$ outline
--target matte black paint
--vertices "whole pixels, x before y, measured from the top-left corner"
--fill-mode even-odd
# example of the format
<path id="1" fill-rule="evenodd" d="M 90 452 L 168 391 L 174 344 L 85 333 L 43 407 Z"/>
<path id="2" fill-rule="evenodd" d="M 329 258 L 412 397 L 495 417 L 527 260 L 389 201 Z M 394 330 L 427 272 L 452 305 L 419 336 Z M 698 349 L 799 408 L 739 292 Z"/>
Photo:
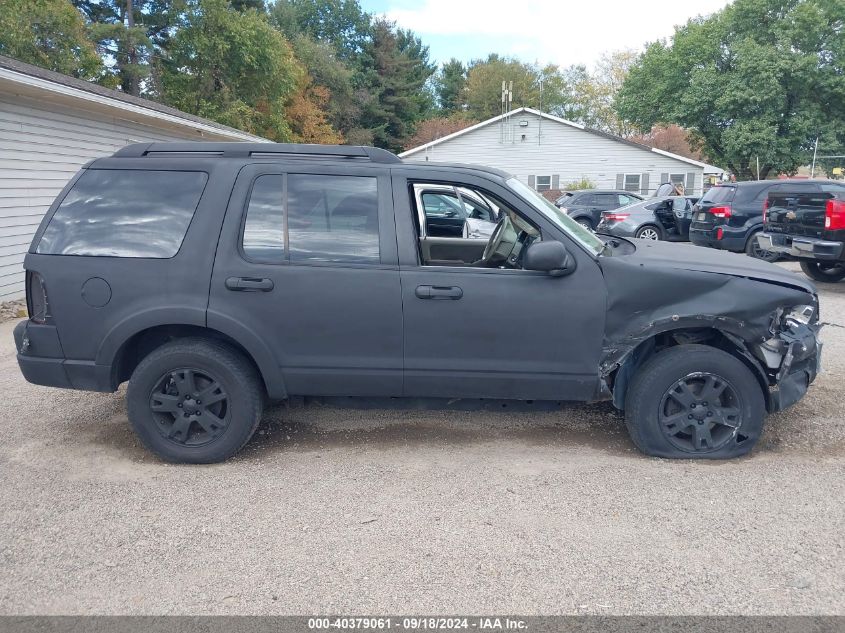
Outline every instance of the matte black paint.
<path id="1" fill-rule="evenodd" d="M 23 322 L 14 329 L 19 363 L 26 379 L 39 384 L 103 391 L 117 389 L 122 354 L 137 337 L 157 327 L 198 327 L 241 346 L 258 368 L 271 400 L 295 396 L 591 400 L 623 396 L 626 380 L 658 333 L 686 328 L 716 329 L 755 370 L 763 385 L 786 385 L 779 398 L 769 397 L 770 410 L 799 398 L 815 375 L 815 337 L 796 332 L 788 334 L 813 345 L 803 358 L 795 359 L 796 371 L 776 378 L 762 364 L 755 346 L 780 332 L 772 316 L 793 305 L 816 303 L 812 284 L 765 262 L 663 243 L 617 241 L 604 256 L 596 257 L 504 184 L 509 175 L 472 166 L 405 163 L 355 149 L 310 149 L 308 160 L 298 158 L 289 145 L 272 158 L 273 146 L 180 144 L 170 145 L 129 146 L 114 157 L 94 161 L 87 169 L 201 171 L 209 179 L 179 251 L 170 259 L 45 255 L 36 252 L 45 228 L 75 179 L 58 196 L 34 238 L 24 268 L 41 273 L 50 300 L 47 324 Z M 259 176 L 293 174 L 373 177 L 378 183 L 378 262 L 255 261 L 242 253 L 241 240 L 249 191 Z M 457 184 L 488 193 L 521 212 L 540 230 L 543 242 L 560 241 L 571 259 L 564 277 L 540 271 L 421 265 L 410 188 L 414 182 Z M 112 289 L 108 302 L 99 281 L 94 302 L 84 299 L 86 282 L 99 277 Z M 191 151 L 220 152 L 218 156 L 190 156 Z"/>

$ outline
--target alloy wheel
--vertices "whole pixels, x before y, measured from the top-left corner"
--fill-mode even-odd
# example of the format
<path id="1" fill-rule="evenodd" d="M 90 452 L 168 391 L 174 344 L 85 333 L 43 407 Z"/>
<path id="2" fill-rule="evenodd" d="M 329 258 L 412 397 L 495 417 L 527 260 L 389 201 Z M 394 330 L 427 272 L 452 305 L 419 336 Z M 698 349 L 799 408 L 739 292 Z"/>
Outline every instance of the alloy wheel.
<path id="1" fill-rule="evenodd" d="M 737 391 L 725 378 L 711 373 L 701 372 L 687 375 L 673 384 L 664 394 L 659 407 L 659 423 L 663 434 L 674 447 L 685 452 L 713 452 L 738 439 L 742 421 L 742 403 Z"/>
<path id="2" fill-rule="evenodd" d="M 654 228 L 646 227 L 639 232 L 638 236 L 640 239 L 651 240 L 655 241 L 660 239 L 658 233 Z"/>
<path id="3" fill-rule="evenodd" d="M 193 368 L 181 368 L 167 373 L 158 380 L 150 395 L 150 408 L 156 421 L 156 427 L 160 434 L 170 441 L 183 446 L 200 446 L 215 440 L 224 433 L 230 421 L 229 398 L 221 383 L 206 371 Z"/>

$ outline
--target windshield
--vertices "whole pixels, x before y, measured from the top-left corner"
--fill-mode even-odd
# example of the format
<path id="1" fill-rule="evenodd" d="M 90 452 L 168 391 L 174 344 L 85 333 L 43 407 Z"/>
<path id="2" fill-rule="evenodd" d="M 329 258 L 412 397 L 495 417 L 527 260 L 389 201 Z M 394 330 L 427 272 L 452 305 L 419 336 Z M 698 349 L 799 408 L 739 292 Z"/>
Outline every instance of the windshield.
<path id="1" fill-rule="evenodd" d="M 534 190 L 515 178 L 510 178 L 505 182 L 511 189 L 522 197 L 536 209 L 549 219 L 571 237 L 594 254 L 599 254 L 605 249 L 605 244 L 593 233 L 579 224 Z"/>

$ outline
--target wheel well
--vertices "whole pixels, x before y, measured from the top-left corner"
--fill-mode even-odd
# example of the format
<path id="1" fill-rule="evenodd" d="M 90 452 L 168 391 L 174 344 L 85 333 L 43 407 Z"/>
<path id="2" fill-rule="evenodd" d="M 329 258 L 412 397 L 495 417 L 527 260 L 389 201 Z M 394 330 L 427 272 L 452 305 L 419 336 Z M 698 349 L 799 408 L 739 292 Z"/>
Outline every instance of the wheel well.
<path id="1" fill-rule="evenodd" d="M 612 375 L 613 404 L 620 410 L 624 409 L 625 396 L 630 380 L 639 368 L 654 355 L 671 347 L 687 344 L 708 345 L 731 354 L 749 368 L 760 386 L 767 404 L 769 400 L 769 387 L 765 373 L 759 364 L 751 357 L 750 353 L 722 331 L 714 328 L 680 328 L 658 333 L 638 345 Z"/>
<path id="2" fill-rule="evenodd" d="M 183 338 L 203 338 L 223 342 L 242 354 L 255 368 L 258 375 L 262 381 L 262 389 L 267 392 L 266 385 L 260 369 L 252 356 L 244 347 L 231 337 L 214 329 L 191 325 L 161 325 L 138 332 L 125 342 L 118 351 L 113 362 L 113 379 L 115 387 L 128 380 L 141 360 L 158 348 L 170 341 Z"/>

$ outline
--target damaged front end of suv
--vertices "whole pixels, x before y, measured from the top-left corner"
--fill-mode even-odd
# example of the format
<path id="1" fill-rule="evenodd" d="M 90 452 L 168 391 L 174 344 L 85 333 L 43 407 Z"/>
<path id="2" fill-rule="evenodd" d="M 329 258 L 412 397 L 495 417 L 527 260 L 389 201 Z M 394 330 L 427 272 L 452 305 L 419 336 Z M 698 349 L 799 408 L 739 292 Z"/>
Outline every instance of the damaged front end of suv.
<path id="1" fill-rule="evenodd" d="M 694 261 L 678 261 L 657 245 L 639 246 L 633 257 L 605 258 L 602 264 L 608 288 L 608 316 L 601 368 L 603 397 L 611 397 L 617 408 L 624 409 L 625 395 L 632 377 L 648 358 L 668 347 L 687 344 L 704 344 L 722 349 L 739 359 L 752 371 L 762 387 L 768 413 L 784 410 L 802 398 L 820 370 L 821 344 L 817 337 L 821 327 L 817 294 L 812 284 L 788 271 L 741 256 L 714 257 L 704 249 L 693 249 Z"/>

